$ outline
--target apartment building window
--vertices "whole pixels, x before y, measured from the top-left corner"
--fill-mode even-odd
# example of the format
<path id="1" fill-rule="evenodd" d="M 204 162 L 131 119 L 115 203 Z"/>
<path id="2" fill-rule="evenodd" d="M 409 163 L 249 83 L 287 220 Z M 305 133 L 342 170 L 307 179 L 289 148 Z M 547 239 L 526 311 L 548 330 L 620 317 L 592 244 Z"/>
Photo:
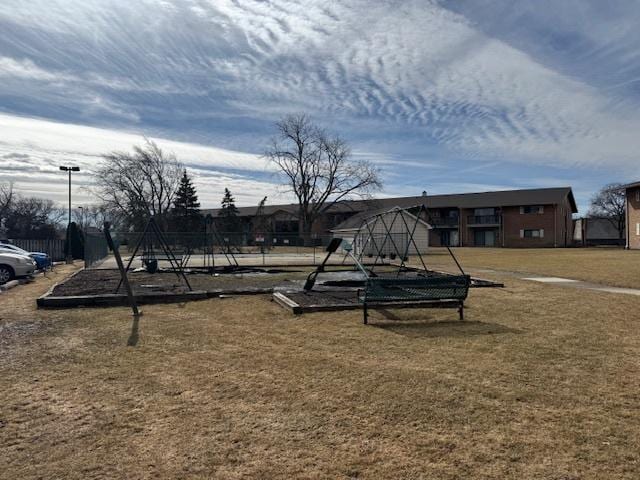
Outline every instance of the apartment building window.
<path id="1" fill-rule="evenodd" d="M 520 209 L 520 213 L 523 214 L 543 214 L 544 212 L 544 206 L 540 205 L 530 205 L 528 206 L 521 206 Z"/>
<path id="2" fill-rule="evenodd" d="M 640 236 L 640 223 L 637 223 L 636 226 L 636 235 L 639 236 Z"/>
<path id="3" fill-rule="evenodd" d="M 636 202 L 640 202 L 640 188 L 636 190 Z"/>
<path id="4" fill-rule="evenodd" d="M 522 229 L 524 230 L 520 230 L 520 238 L 544 238 L 544 229 Z"/>

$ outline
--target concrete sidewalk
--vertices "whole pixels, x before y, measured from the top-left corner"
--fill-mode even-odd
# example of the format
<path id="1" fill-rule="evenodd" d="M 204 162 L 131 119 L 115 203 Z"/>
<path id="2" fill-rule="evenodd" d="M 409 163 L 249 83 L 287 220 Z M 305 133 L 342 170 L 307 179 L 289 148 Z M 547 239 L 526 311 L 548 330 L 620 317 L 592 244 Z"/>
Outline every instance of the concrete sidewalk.
<path id="1" fill-rule="evenodd" d="M 565 278 L 555 277 L 523 277 L 520 279 L 524 280 L 533 281 L 563 287 L 567 287 L 612 293 L 640 296 L 640 289 L 635 289 L 609 286 Z"/>
<path id="2" fill-rule="evenodd" d="M 521 280 L 530 281 L 556 286 L 604 292 L 609 293 L 640 296 L 640 289 L 636 289 L 612 286 L 600 284 L 567 278 L 551 276 L 546 276 L 515 272 L 491 269 L 469 269 L 476 273 L 491 274 L 493 273 L 507 276 Z"/>

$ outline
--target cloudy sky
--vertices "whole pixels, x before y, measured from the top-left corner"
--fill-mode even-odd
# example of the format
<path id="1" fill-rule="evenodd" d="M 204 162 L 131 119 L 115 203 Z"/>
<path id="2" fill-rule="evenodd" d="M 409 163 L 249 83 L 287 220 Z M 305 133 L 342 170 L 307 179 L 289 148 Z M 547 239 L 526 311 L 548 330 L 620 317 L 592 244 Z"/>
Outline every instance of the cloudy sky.
<path id="1" fill-rule="evenodd" d="M 355 156 L 375 162 L 385 173 L 384 195 L 457 192 L 572 185 L 583 211 L 593 191 L 606 182 L 638 180 L 640 173 L 640 5 L 639 1 L 561 0 L 420 0 L 378 1 L 346 0 L 339 2 L 300 0 L 3 0 L 0 6 L 0 180 L 12 181 L 22 193 L 64 200 L 66 184 L 59 165 L 68 162 L 83 167 L 75 185 L 87 185 L 102 152 L 128 149 L 148 135 L 187 164 L 194 174 L 203 206 L 217 206 L 224 187 L 230 187 L 240 205 L 253 205 L 266 194 L 274 204 L 277 178 L 261 156 L 276 120 L 285 113 L 303 112 L 349 141 Z M 77 188 L 78 204 L 92 200 L 86 190 Z"/>

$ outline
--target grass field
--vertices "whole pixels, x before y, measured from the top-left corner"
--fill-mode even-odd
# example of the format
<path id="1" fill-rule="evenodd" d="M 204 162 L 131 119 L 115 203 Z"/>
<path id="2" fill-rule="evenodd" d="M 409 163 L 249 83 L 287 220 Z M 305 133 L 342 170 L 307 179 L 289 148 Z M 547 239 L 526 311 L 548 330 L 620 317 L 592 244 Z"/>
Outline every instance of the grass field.
<path id="1" fill-rule="evenodd" d="M 640 251 L 627 251 L 616 248 L 537 249 L 462 248 L 453 248 L 454 253 L 465 268 L 495 269 L 514 272 L 564 277 L 613 286 L 633 288 L 640 288 Z M 433 248 L 426 257 L 427 263 L 434 267 L 452 267 L 452 262 L 446 250 L 441 248 Z"/>
<path id="2" fill-rule="evenodd" d="M 263 296 L 218 299 L 179 305 L 145 306 L 140 322 L 134 323 L 127 309 L 81 309 L 70 311 L 36 311 L 34 299 L 69 270 L 62 266 L 53 277 L 3 293 L 0 303 L 0 479 L 63 478 L 234 478 L 573 479 L 637 479 L 640 471 L 640 330 L 638 324 L 640 297 L 580 291 L 492 275 L 508 284 L 505 289 L 473 289 L 468 303 L 467 322 L 458 322 L 454 312 L 422 310 L 375 311 L 367 328 L 361 324 L 361 312 L 293 316 Z M 482 250 L 489 267 L 515 271 L 527 260 L 526 251 L 503 251 L 519 259 L 517 265 L 499 262 L 497 253 Z M 460 252 L 466 263 L 481 262 L 474 252 Z M 576 278 L 580 273 L 567 268 L 561 276 Z M 558 275 L 554 270 L 536 273 Z"/>

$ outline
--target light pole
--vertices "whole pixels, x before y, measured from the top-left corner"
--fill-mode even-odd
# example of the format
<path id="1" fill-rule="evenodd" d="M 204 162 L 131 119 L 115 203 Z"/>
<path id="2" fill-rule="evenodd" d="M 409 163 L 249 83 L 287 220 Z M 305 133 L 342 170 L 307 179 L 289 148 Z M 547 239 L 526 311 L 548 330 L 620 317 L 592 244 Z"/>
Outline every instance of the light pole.
<path id="1" fill-rule="evenodd" d="M 62 171 L 68 171 L 68 183 L 69 187 L 68 194 L 68 214 L 67 237 L 67 249 L 66 264 L 73 264 L 73 258 L 71 250 L 70 228 L 71 218 L 71 172 L 76 172 L 80 171 L 80 168 L 76 166 L 61 166 L 58 168 Z"/>

